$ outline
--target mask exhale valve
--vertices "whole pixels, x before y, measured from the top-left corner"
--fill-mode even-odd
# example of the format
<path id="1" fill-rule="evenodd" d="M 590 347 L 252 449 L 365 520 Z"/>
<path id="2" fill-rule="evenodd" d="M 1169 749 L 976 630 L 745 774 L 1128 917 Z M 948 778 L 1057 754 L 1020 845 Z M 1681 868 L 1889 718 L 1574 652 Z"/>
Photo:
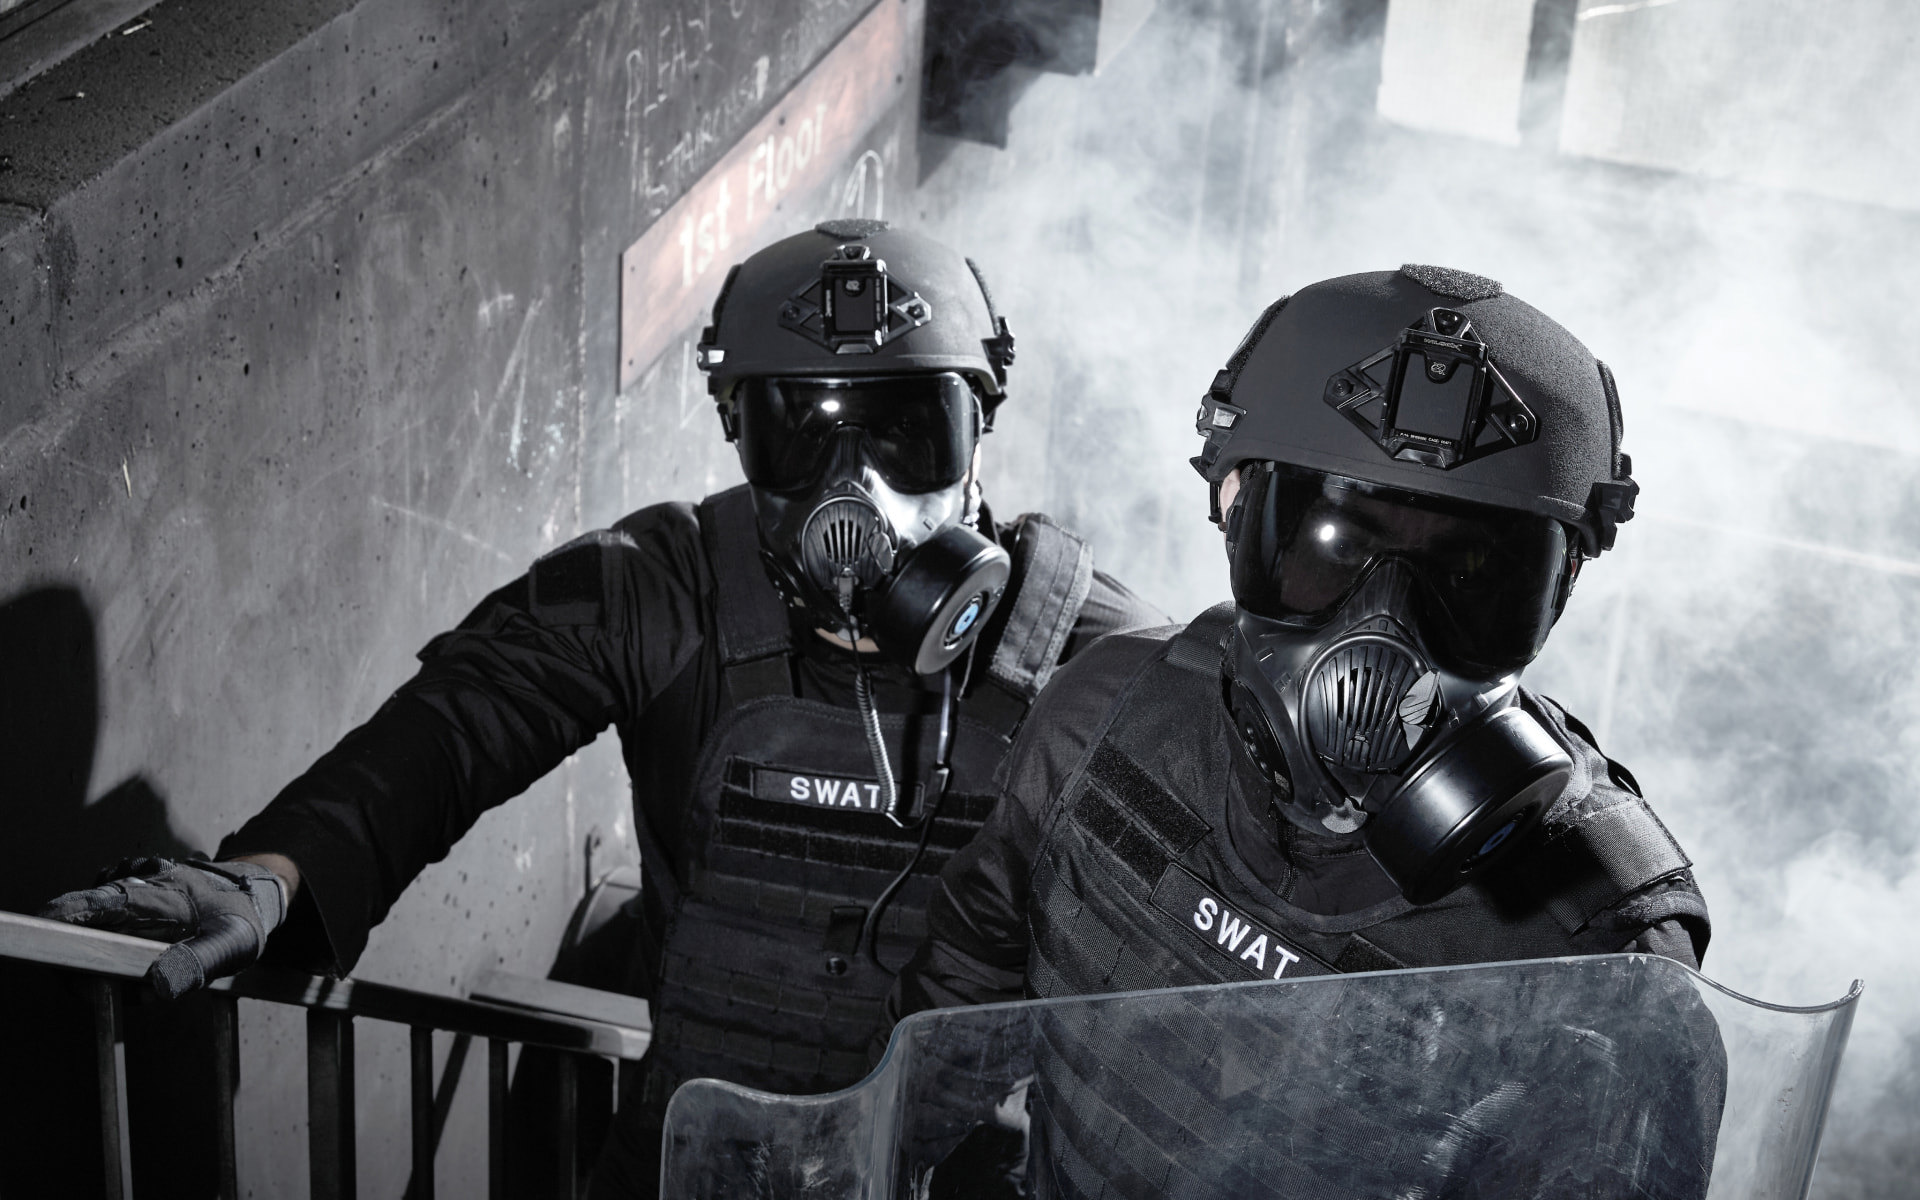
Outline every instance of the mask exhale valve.
<path id="1" fill-rule="evenodd" d="M 1298 685 L 1283 667 L 1271 674 L 1264 668 L 1283 657 L 1271 633 L 1258 638 L 1268 652 L 1251 663 L 1243 652 L 1232 692 L 1235 724 L 1257 770 L 1293 800 L 1288 811 L 1308 811 L 1314 823 L 1338 834 L 1358 830 L 1370 854 L 1406 897 L 1417 905 L 1437 901 L 1519 841 L 1566 786 L 1573 765 L 1570 756 L 1516 700 L 1512 687 L 1469 692 L 1455 708 L 1443 693 L 1462 690 L 1460 681 L 1423 667 L 1410 649 L 1383 655 L 1384 638 L 1369 633 L 1332 643 Z"/>

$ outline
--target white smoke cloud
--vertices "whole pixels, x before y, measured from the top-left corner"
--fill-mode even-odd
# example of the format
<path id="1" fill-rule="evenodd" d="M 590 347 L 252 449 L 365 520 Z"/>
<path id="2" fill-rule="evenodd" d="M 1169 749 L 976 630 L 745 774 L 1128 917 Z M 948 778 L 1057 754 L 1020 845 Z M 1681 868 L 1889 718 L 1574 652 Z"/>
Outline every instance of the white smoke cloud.
<path id="1" fill-rule="evenodd" d="M 1007 149 L 959 146 L 919 196 L 925 226 L 982 260 L 1021 340 L 1011 400 L 989 445 L 989 496 L 1004 514 L 1042 506 L 1093 536 L 1099 563 L 1183 620 L 1228 593 L 1218 537 L 1205 522 L 1205 489 L 1188 466 L 1196 401 L 1258 310 L 1281 293 L 1329 275 L 1429 261 L 1489 274 L 1569 327 L 1617 370 L 1642 499 L 1615 552 L 1592 565 L 1530 682 L 1590 719 L 1608 752 L 1628 764 L 1695 861 L 1716 920 L 1707 972 L 1740 992 L 1783 1004 L 1832 1001 L 1856 975 L 1867 980 L 1813 1192 L 1821 1198 L 1905 1196 L 1920 1162 L 1920 807 L 1915 804 L 1920 698 L 1920 393 L 1907 360 L 1920 303 L 1919 87 L 1904 55 L 1920 34 L 1920 9 L 1876 0 L 1580 6 L 1568 96 L 1568 145 L 1613 161 L 1556 152 L 1556 139 L 1515 147 L 1390 125 L 1374 115 L 1382 30 L 1307 2 L 1167 0 L 1100 78 L 1039 77 L 1016 108 Z"/>

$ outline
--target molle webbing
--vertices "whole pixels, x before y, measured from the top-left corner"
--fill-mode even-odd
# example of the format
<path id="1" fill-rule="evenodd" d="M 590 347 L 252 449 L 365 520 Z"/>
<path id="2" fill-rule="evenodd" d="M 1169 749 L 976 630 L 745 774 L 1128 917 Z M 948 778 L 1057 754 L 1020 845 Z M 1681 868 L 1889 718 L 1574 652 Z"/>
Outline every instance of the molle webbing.
<path id="1" fill-rule="evenodd" d="M 1084 785 L 1073 809 L 1073 818 L 1139 876 L 1148 888 L 1155 887 L 1169 862 L 1189 852 L 1209 832 L 1207 821 L 1112 743 L 1117 724 L 1110 727 L 1087 760 Z M 1209 678 L 1217 676 L 1221 658 L 1221 644 L 1235 614 L 1232 604 L 1222 604 L 1208 610 L 1172 639 L 1163 655 L 1166 665 Z M 1149 675 L 1162 670 L 1158 663 L 1146 668 Z M 1129 689 L 1123 704 L 1131 702 L 1134 689 Z"/>
<path id="2" fill-rule="evenodd" d="M 738 780 L 730 777 L 720 799 L 708 855 L 709 869 L 701 874 L 700 894 L 728 908 L 805 928 L 825 930 L 832 905 L 866 902 L 912 860 L 922 829 L 901 829 L 865 810 L 821 809 L 759 798 Z M 992 795 L 951 790 L 942 799 L 926 848 L 914 867 L 913 893 L 899 897 L 887 910 L 888 925 L 921 919 L 922 891 L 945 863 L 976 836 L 996 802 Z M 743 775 L 746 764 L 737 759 L 729 761 L 729 776 Z M 902 936 L 920 937 L 922 924 L 900 930 Z"/>
<path id="3" fill-rule="evenodd" d="M 1233 853 L 1224 836 L 1227 731 L 1218 691 L 1223 649 L 1235 616 L 1233 605 L 1218 605 L 1172 638 L 1124 691 L 1105 728 L 1066 788 L 1065 805 L 1034 878 L 1035 938 L 1029 961 L 1029 985 L 1038 996 L 1158 987 L 1207 981 L 1387 970 L 1419 960 L 1434 916 L 1400 929 L 1407 908 L 1388 906 L 1371 923 L 1315 927 L 1240 891 L 1225 858 Z"/>
<path id="4" fill-rule="evenodd" d="M 819 1092 L 847 1086 L 866 1073 L 865 1053 L 892 978 L 865 961 L 856 942 L 870 904 L 911 859 L 922 830 L 899 828 L 874 809 L 873 782 L 853 714 L 818 702 L 773 695 L 730 710 L 707 748 L 693 806 L 697 822 L 683 856 L 690 864 L 689 885 L 664 949 L 663 981 L 657 996 L 655 1053 L 659 1068 L 679 1078 L 711 1076 L 785 1092 Z M 888 966 L 902 964 L 925 933 L 925 908 L 938 866 L 974 837 L 993 805 L 988 786 L 1001 743 L 956 742 L 954 780 L 935 818 L 927 849 L 878 926 L 878 948 Z M 881 716 L 895 763 L 924 760 L 931 737 L 890 712 Z"/>
<path id="5" fill-rule="evenodd" d="M 653 1067 L 677 1081 L 695 1077 L 721 1078 L 790 1093 L 818 1092 L 848 1086 L 866 1073 L 865 1050 L 879 1020 L 880 1004 L 892 979 L 849 954 L 839 975 L 821 969 L 827 955 L 819 937 L 801 938 L 775 925 L 742 921 L 705 903 L 683 904 L 664 955 L 661 984 L 654 1000 Z"/>
<path id="6" fill-rule="evenodd" d="M 1150 894 L 1153 905 L 1178 918 L 1162 897 L 1187 890 L 1177 886 L 1183 877 L 1204 890 L 1203 882 L 1182 862 L 1209 833 L 1208 821 L 1160 784 L 1112 744 L 1104 742 L 1095 749 L 1086 772 L 1087 784 L 1074 806 L 1073 819 L 1089 835 L 1112 851 Z M 1397 957 L 1356 933 L 1318 937 L 1307 931 L 1289 928 L 1275 935 L 1305 959 L 1332 971 L 1349 972 L 1394 969 L 1404 965 Z M 1077 937 L 1085 944 L 1089 939 L 1085 922 L 1077 924 Z M 1191 898 L 1174 906 L 1183 912 L 1192 910 Z M 1294 974 L 1313 973 L 1313 967 L 1303 964 Z M 1159 981 L 1145 979 L 1136 986 L 1160 986 Z"/>
<path id="7" fill-rule="evenodd" d="M 792 635 L 786 606 L 769 580 L 761 558 L 756 520 L 749 491 L 743 485 L 707 498 L 698 508 L 699 525 L 715 581 L 714 611 L 722 668 L 735 704 L 763 695 L 792 694 L 792 676 L 788 660 Z"/>
<path id="8" fill-rule="evenodd" d="M 1267 921 L 1264 936 L 1253 927 L 1266 919 L 1204 881 L 1218 874 L 1217 820 L 1208 816 L 1225 784 L 1221 763 L 1206 751 L 1216 741 L 1208 706 L 1217 704 L 1217 648 L 1226 623 L 1216 617 L 1179 636 L 1197 644 L 1188 657 L 1199 660 L 1213 654 L 1213 672 L 1168 663 L 1173 647 L 1150 660 L 1126 687 L 1094 745 L 1065 785 L 1064 806 L 1049 827 L 1033 880 L 1028 984 L 1038 996 L 1131 990 L 1293 973 L 1324 973 L 1336 947 Z M 1219 917 L 1217 944 L 1210 925 L 1205 913 Z M 1230 938 L 1233 963 L 1219 960 Z M 1162 728 L 1177 741 L 1171 744 L 1154 732 Z M 1228 933 L 1225 921 L 1233 915 L 1240 922 Z"/>

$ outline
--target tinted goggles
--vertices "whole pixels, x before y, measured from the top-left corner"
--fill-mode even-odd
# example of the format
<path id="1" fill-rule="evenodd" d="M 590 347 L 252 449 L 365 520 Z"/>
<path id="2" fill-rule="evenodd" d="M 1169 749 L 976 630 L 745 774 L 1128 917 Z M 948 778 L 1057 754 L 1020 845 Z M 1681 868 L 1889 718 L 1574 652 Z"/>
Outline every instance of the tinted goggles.
<path id="1" fill-rule="evenodd" d="M 1249 463 L 1233 522 L 1232 590 L 1239 605 L 1256 614 L 1309 628 L 1330 620 L 1377 564 L 1394 557 L 1407 564 L 1418 581 L 1424 633 L 1449 666 L 1468 675 L 1494 676 L 1517 670 L 1538 654 L 1566 596 L 1566 587 L 1576 566 L 1565 526 L 1549 517 L 1416 493 L 1282 465 Z"/>
<path id="2" fill-rule="evenodd" d="M 737 389 L 738 443 L 746 476 L 755 487 L 789 491 L 812 483 L 829 459 L 829 451 L 842 430 L 855 429 L 864 435 L 869 460 L 891 487 L 910 494 L 948 488 L 966 476 L 979 430 L 979 406 L 969 383 L 956 372 L 850 379 L 754 377 L 742 380 Z"/>

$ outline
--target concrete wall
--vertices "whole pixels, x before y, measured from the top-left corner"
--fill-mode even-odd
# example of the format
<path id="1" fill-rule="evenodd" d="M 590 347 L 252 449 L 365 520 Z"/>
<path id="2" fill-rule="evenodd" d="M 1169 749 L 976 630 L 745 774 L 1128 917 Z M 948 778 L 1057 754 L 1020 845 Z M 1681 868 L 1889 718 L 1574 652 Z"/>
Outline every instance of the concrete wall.
<path id="1" fill-rule="evenodd" d="M 560 0 L 531 6 L 424 0 L 169 0 L 138 33 L 104 39 L 0 101 L 0 730 L 0 906 L 27 911 L 131 852 L 210 848 L 411 673 L 413 651 L 547 548 L 649 502 L 698 496 L 737 477 L 682 336 L 638 384 L 617 393 L 619 256 L 871 7 L 872 0 Z M 605 738 L 516 802 L 487 816 L 449 859 L 417 880 L 361 959 L 358 976 L 453 993 L 482 965 L 543 973 L 589 869 L 582 847 L 597 826 L 617 849 L 628 834 L 623 774 Z M 59 982 L 17 970 L 0 983 L 0 1195 L 83 1194 L 97 1177 L 82 1019 Z M 250 1195 L 305 1194 L 303 1033 L 299 1015 L 242 1003 L 241 1178 Z M 169 1054 L 200 1015 L 136 1012 L 148 1035 L 133 1054 L 134 1087 L 161 1111 L 134 1131 L 136 1170 L 189 1163 L 208 1133 L 191 1111 L 212 1082 L 191 1055 Z M 360 1033 L 362 1194 L 399 1194 L 407 1168 L 405 1031 L 368 1026 Z M 441 1143 L 442 1194 L 479 1194 L 484 1071 L 475 1060 Z M 912 179 L 912 96 L 862 140 L 900 181 Z M 843 210 L 848 191 L 839 181 L 784 203 L 791 229 Z M 149 1195 L 206 1192 L 204 1171 L 144 1183 Z M 871 187 L 852 200 L 871 216 L 882 198 Z"/>

